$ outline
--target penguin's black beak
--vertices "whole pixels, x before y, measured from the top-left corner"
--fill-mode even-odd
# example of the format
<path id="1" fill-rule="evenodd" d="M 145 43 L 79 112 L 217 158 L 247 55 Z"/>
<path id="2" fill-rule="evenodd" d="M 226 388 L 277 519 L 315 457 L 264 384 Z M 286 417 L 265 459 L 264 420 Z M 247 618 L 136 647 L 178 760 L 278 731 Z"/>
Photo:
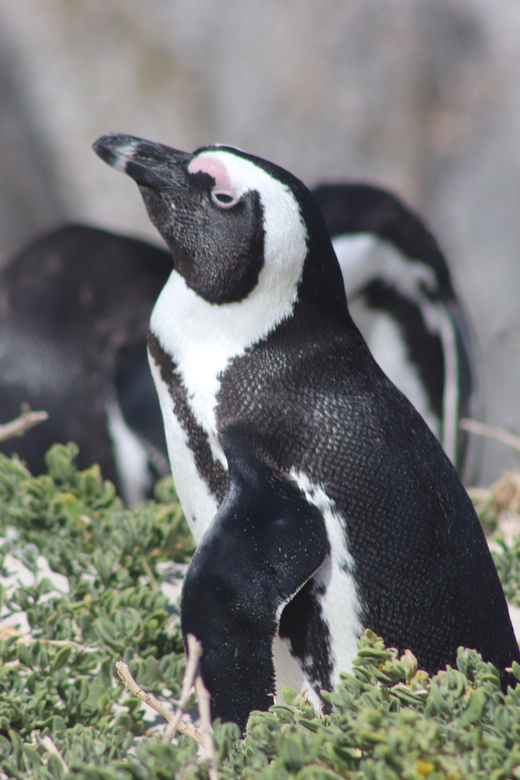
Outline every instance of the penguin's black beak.
<path id="1" fill-rule="evenodd" d="M 158 189 L 170 188 L 180 190 L 186 190 L 187 163 L 193 158 L 191 154 L 173 149 L 170 147 L 125 134 L 111 133 L 99 138 L 93 145 L 93 149 L 100 158 L 112 167 L 128 175 L 135 180 L 138 185 Z"/>

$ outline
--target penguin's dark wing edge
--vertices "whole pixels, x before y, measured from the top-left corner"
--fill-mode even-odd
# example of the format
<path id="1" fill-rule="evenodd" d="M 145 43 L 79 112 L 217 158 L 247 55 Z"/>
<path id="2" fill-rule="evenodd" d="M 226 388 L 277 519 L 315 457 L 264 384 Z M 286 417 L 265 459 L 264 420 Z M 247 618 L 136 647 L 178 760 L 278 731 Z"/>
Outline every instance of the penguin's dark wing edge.
<path id="1" fill-rule="evenodd" d="M 238 437 L 227 435 L 224 448 L 229 466 L 228 492 L 218 512 L 196 551 L 184 581 L 181 603 L 181 623 L 184 636 L 193 633 L 202 644 L 201 674 L 211 696 L 212 717 L 235 722 L 244 730 L 250 712 L 255 709 L 266 710 L 273 702 L 275 679 L 272 644 L 276 634 L 283 608 L 323 563 L 329 549 L 325 525 L 320 511 L 309 503 L 296 484 L 258 461 Z"/>

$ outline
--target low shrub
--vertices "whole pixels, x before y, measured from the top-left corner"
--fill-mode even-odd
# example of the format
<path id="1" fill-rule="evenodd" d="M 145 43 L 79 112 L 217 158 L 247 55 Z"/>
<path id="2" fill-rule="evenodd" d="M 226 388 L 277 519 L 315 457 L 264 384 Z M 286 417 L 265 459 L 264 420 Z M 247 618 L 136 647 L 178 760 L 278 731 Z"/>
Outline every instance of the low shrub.
<path id="1" fill-rule="evenodd" d="M 0 634 L 0 778 L 42 780 L 74 777 L 83 780 L 160 780 L 174 777 L 197 780 L 209 777 L 208 760 L 195 743 L 182 735 L 169 745 L 162 741 L 160 728 L 141 702 L 127 695 L 113 665 L 122 658 L 142 688 L 169 702 L 178 697 L 185 666 L 178 612 L 172 588 L 176 568 L 188 561 L 194 547 L 169 479 L 156 487 L 156 500 L 134 510 L 125 509 L 110 483 L 103 480 L 96 465 L 83 472 L 75 468 L 75 445 L 55 445 L 47 455 L 48 474 L 34 478 L 20 461 L 0 456 L 0 561 L 2 570 Z M 360 640 L 358 657 L 336 692 L 326 695 L 333 707 L 330 715 L 317 714 L 304 698 L 285 688 L 283 705 L 273 706 L 268 713 L 253 713 L 243 740 L 234 724 L 214 724 L 220 777 L 253 780 L 324 780 L 335 778 L 386 780 L 456 780 L 520 778 L 520 687 L 502 694 L 496 671 L 472 650 L 460 649 L 456 666 L 430 677 L 418 668 L 410 652 L 400 658 L 369 630 Z M 517 533 L 506 543 L 498 520 L 492 518 L 492 500 L 484 501 L 487 527 L 494 529 L 497 566 L 510 600 L 520 603 L 520 542 Z M 520 666 L 512 670 L 520 681 Z"/>

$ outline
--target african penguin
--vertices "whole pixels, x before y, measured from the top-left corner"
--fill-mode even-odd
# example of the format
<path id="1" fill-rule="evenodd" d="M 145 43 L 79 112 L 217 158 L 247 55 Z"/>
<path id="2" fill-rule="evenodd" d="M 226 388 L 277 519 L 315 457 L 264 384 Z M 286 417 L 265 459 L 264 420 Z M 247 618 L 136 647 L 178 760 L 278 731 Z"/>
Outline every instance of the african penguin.
<path id="1" fill-rule="evenodd" d="M 69 225 L 39 237 L 10 260 L 0 271 L 0 405 L 3 421 L 17 417 L 22 402 L 49 413 L 48 420 L 20 437 L 1 443 L 0 450 L 7 454 L 17 452 L 34 474 L 44 470 L 44 454 L 53 443 L 74 441 L 79 445 L 78 466 L 85 469 L 97 461 L 104 477 L 115 482 L 129 504 L 145 499 L 155 477 L 167 469 L 166 445 L 157 396 L 146 358 L 146 333 L 152 308 L 171 271 L 171 257 L 167 252 L 143 242 L 97 229 L 78 225 Z"/>
<path id="2" fill-rule="evenodd" d="M 351 314 L 379 365 L 419 411 L 439 440 L 465 483 L 469 485 L 476 475 L 476 438 L 458 429 L 462 417 L 479 417 L 479 392 L 475 343 L 464 311 L 454 291 L 448 266 L 436 240 L 420 218 L 391 192 L 369 184 L 352 182 L 317 186 L 313 192 L 325 218 L 342 271 Z"/>
<path id="3" fill-rule="evenodd" d="M 104 161 L 135 179 L 149 215 L 172 252 L 174 269 L 152 313 L 149 338 L 150 361 L 159 394 L 174 481 L 198 546 L 184 581 L 181 603 L 182 630 L 197 636 L 203 645 L 202 674 L 212 697 L 212 716 L 237 722 L 244 730 L 251 709 L 267 709 L 282 685 L 304 690 L 319 707 L 321 689 L 332 689 L 357 653 L 357 639 L 368 626 L 401 652 L 410 647 L 421 667 L 432 673 L 455 661 L 459 645 L 476 648 L 506 676 L 505 668 L 520 657 L 499 579 L 473 506 L 453 467 L 426 423 L 376 364 L 349 314 L 339 266 L 320 209 L 305 185 L 281 167 L 228 146 L 207 146 L 191 154 L 127 135 L 111 134 L 98 139 L 93 148 Z"/>

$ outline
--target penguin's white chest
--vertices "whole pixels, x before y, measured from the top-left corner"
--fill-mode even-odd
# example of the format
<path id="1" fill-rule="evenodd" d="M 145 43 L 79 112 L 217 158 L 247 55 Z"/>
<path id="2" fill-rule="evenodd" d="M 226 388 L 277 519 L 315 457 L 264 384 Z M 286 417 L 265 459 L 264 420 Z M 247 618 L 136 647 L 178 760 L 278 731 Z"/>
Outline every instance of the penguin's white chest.
<path id="1" fill-rule="evenodd" d="M 178 496 L 195 542 L 199 543 L 217 511 L 218 507 L 217 498 L 210 489 L 197 462 L 196 455 L 190 443 L 189 435 L 167 383 L 162 379 L 159 367 L 151 357 L 150 364 L 157 390 L 164 422 L 165 434 L 171 470 Z"/>
<path id="2" fill-rule="evenodd" d="M 299 276 L 292 268 L 275 284 L 273 269 L 266 267 L 261 271 L 258 285 L 244 301 L 220 305 L 210 304 L 194 292 L 177 272 L 173 271 L 157 302 L 152 314 L 150 330 L 172 363 L 177 392 L 166 382 L 152 357 L 151 366 L 159 397 L 163 416 L 170 463 L 177 492 L 196 542 L 200 540 L 219 507 L 216 495 L 208 486 L 208 481 L 201 465 L 200 446 L 209 447 L 210 458 L 227 471 L 227 462 L 219 442 L 216 421 L 217 398 L 223 374 L 233 360 L 263 338 L 282 320 L 291 314 L 296 299 Z M 197 433 L 190 438 L 187 431 L 190 426 Z"/>
<path id="3" fill-rule="evenodd" d="M 165 379 L 159 366 L 150 354 L 150 363 L 160 402 L 171 469 L 177 493 L 196 543 L 199 543 L 218 509 L 218 500 L 209 482 L 201 461 L 214 461 L 227 471 L 227 462 L 217 437 L 215 413 L 221 373 L 229 363 L 229 346 L 214 341 L 215 330 L 202 306 L 197 306 L 200 300 L 185 284 L 182 278 L 174 271 L 158 300 L 152 314 L 150 329 L 171 362 L 172 375 Z M 201 453 L 201 448 L 205 448 L 205 457 Z"/>

